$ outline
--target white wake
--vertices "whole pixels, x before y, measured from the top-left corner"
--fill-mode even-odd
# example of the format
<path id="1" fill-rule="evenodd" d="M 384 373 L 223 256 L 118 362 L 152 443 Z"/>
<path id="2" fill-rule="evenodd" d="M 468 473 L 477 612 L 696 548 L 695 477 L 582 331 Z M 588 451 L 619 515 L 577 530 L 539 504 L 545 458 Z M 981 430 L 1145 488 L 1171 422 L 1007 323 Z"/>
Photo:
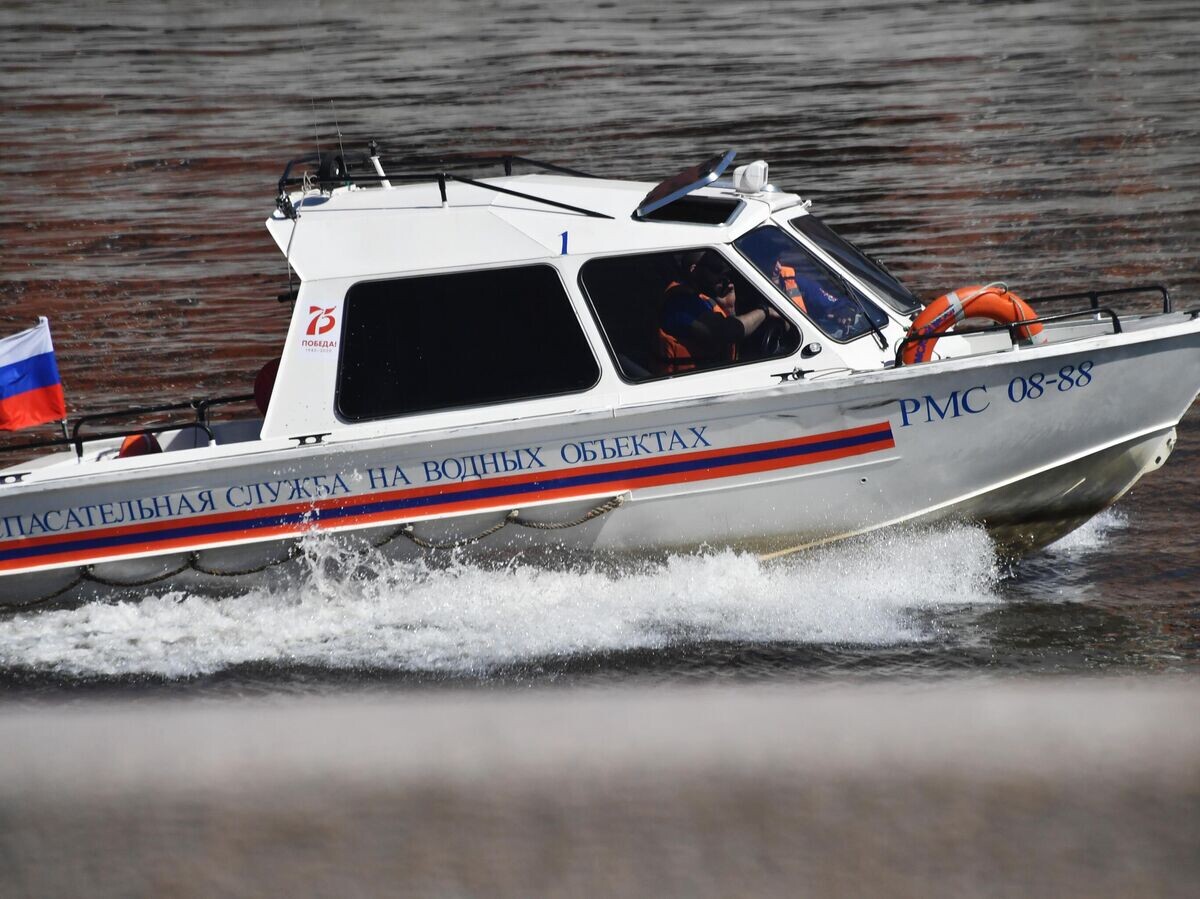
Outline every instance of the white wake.
<path id="1" fill-rule="evenodd" d="M 372 576 L 331 574 L 335 546 L 316 546 L 306 570 L 288 584 L 254 587 L 239 595 L 216 598 L 181 591 L 149 592 L 138 600 L 19 614 L 0 621 L 0 665 L 83 676 L 151 675 L 178 678 L 208 674 L 244 663 L 482 674 L 520 662 L 714 641 L 889 645 L 929 639 L 916 613 L 941 606 L 996 602 L 999 576 L 992 544 L 980 529 L 957 527 L 932 531 L 892 531 L 772 562 L 729 551 L 683 556 L 621 570 L 550 570 L 517 564 L 503 570 L 462 564 L 436 568 L 417 562 L 374 561 Z"/>

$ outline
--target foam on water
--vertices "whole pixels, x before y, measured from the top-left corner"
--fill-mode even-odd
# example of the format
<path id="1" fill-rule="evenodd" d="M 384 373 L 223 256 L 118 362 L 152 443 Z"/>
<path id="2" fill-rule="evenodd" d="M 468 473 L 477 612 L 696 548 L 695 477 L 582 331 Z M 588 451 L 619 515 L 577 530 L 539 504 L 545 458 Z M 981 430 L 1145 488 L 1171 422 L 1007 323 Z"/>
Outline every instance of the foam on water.
<path id="1" fill-rule="evenodd" d="M 306 572 L 289 585 L 257 586 L 240 595 L 218 598 L 176 591 L 145 595 L 141 600 L 93 604 L 74 609 L 19 614 L 0 622 L 0 665 L 80 676 L 152 675 L 175 678 L 207 674 L 244 663 L 484 674 L 504 665 L 612 651 L 720 641 L 888 645 L 929 639 L 915 612 L 943 606 L 995 602 L 997 574 L 992 544 L 980 529 L 957 527 L 935 531 L 889 532 L 764 564 L 751 554 L 726 551 L 676 557 L 619 570 L 550 570 L 520 564 L 498 569 L 459 564 L 436 568 L 417 562 L 372 561 L 371 576 L 338 574 L 337 546 L 329 540 L 312 546 Z"/>
<path id="2" fill-rule="evenodd" d="M 1083 525 L 1047 547 L 1046 552 L 1053 555 L 1070 555 L 1094 551 L 1103 547 L 1111 533 L 1125 528 L 1128 524 L 1127 515 L 1110 507 L 1089 520 Z"/>

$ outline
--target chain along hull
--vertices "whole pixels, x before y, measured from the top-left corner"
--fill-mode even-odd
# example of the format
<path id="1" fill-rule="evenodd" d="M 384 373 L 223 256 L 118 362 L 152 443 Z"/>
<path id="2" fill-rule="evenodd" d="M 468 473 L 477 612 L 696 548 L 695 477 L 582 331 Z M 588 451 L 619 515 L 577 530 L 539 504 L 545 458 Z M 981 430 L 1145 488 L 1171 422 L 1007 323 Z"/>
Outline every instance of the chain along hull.
<path id="1" fill-rule="evenodd" d="M 0 494 L 0 599 L 11 605 L 161 584 L 240 584 L 265 572 L 287 570 L 314 535 L 340 534 L 351 551 L 402 557 L 455 550 L 468 556 L 503 556 L 515 553 L 657 553 L 731 546 L 772 556 L 890 525 L 958 519 L 981 522 L 1017 551 L 1040 547 L 1084 522 L 1165 461 L 1174 444 L 1175 426 L 1194 399 L 1200 379 L 1200 332 L 1193 324 L 813 382 L 790 382 L 754 392 L 459 431 L 440 439 L 424 434 L 249 454 L 218 446 L 180 452 L 141 468 L 128 465 L 110 477 L 93 471 L 5 486 Z"/>

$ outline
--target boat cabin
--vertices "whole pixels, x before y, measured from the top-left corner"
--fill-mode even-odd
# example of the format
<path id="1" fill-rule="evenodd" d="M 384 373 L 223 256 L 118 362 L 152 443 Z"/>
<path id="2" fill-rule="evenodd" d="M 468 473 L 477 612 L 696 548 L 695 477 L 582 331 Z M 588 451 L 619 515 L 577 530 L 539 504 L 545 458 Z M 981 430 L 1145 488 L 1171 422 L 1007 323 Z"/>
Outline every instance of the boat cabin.
<path id="1" fill-rule="evenodd" d="M 657 185 L 590 177 L 556 170 L 487 179 L 428 178 L 416 183 L 398 183 L 379 166 L 376 180 L 317 181 L 297 192 L 285 193 L 267 227 L 301 281 L 275 388 L 262 429 L 263 438 L 310 432 L 422 430 L 580 409 L 652 402 L 777 385 L 783 372 L 878 369 L 890 363 L 919 303 L 899 281 L 821 222 L 800 198 L 769 186 L 764 162 L 737 169 L 735 177 L 722 180 L 734 155 L 729 152 Z M 676 338 L 669 331 L 672 304 L 685 307 L 720 290 L 735 297 L 726 312 L 727 334 Z M 683 308 L 676 331 L 687 331 L 690 310 Z"/>

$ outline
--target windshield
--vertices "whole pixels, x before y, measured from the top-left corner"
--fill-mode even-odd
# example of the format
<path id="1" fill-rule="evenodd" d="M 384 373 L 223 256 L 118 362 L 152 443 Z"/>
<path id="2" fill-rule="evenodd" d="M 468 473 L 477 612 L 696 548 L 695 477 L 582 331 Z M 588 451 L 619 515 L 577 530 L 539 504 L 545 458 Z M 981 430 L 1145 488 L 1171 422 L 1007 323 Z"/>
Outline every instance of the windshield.
<path id="1" fill-rule="evenodd" d="M 901 313 L 907 314 L 916 311 L 921 305 L 912 292 L 893 275 L 877 260 L 862 251 L 850 241 L 839 235 L 812 214 L 808 214 L 789 221 L 792 227 L 812 240 L 817 246 L 851 271 L 856 276 L 870 285 L 884 301 Z"/>
<path id="2" fill-rule="evenodd" d="M 767 225 L 751 231 L 734 242 L 734 246 L 803 313 L 827 336 L 839 341 L 849 341 L 888 324 L 888 315 L 861 292 L 849 285 L 841 275 L 827 267 L 795 239 L 776 226 Z"/>

